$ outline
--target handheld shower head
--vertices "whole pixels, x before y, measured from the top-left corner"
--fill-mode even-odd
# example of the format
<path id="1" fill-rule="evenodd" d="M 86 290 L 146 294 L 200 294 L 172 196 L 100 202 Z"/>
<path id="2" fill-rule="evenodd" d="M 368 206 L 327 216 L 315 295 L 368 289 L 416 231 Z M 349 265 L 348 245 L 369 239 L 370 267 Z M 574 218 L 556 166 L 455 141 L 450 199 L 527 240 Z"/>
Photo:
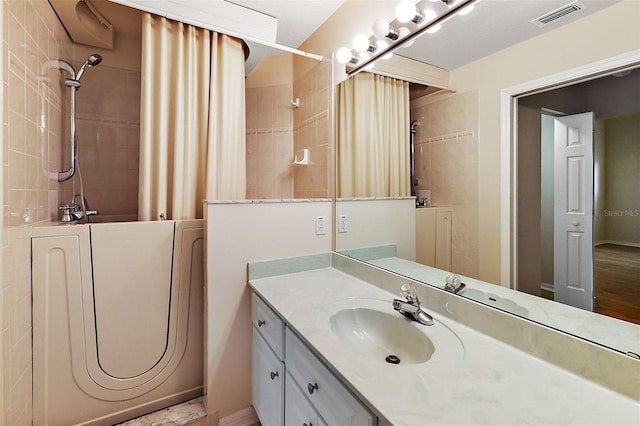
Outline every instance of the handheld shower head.
<path id="1" fill-rule="evenodd" d="M 81 67 L 76 75 L 75 80 L 79 81 L 84 72 L 86 68 L 86 67 L 90 67 L 95 66 L 101 63 L 102 59 L 102 56 L 98 54 L 92 54 L 84 63 Z"/>

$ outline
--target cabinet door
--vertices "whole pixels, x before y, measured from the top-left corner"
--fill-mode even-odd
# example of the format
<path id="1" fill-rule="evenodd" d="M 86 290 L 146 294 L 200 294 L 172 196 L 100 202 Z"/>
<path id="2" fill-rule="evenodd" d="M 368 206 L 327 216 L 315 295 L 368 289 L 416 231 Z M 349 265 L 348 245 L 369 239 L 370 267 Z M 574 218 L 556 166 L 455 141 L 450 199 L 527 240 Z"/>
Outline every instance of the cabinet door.
<path id="1" fill-rule="evenodd" d="M 252 402 L 260 421 L 263 426 L 278 426 L 283 424 L 284 406 L 284 365 L 269 347 L 263 337 L 253 327 L 252 352 Z"/>
<path id="2" fill-rule="evenodd" d="M 373 426 L 377 423 L 375 417 L 370 413 L 331 372 L 287 326 L 285 341 L 287 370 L 295 383 L 305 392 L 305 396 L 315 408 L 321 417 L 330 425 L 349 426 Z"/>
<path id="3" fill-rule="evenodd" d="M 286 375 L 285 398 L 286 402 L 285 407 L 285 426 L 319 426 L 324 425 L 324 423 L 314 408 L 289 374 Z"/>

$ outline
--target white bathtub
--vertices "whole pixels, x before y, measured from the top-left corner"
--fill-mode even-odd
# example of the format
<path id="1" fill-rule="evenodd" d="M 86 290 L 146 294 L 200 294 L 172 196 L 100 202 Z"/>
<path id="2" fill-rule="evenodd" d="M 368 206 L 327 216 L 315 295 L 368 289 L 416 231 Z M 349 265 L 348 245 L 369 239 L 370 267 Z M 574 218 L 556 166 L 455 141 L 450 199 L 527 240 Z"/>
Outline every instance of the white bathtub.
<path id="1" fill-rule="evenodd" d="M 33 305 L 33 423 L 59 425 L 85 424 L 110 425 L 202 395 L 203 314 L 203 220 L 187 221 L 96 223 L 85 225 L 50 226 L 34 229 L 32 241 Z"/>

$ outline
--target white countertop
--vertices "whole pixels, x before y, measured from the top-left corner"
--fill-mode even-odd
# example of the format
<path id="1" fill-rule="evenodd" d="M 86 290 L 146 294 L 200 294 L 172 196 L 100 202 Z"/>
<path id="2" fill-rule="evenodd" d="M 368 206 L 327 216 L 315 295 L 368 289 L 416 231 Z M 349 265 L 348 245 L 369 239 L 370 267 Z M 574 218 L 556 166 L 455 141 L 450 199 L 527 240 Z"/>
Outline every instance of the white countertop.
<path id="1" fill-rule="evenodd" d="M 463 358 L 452 361 L 438 358 L 437 349 L 431 361 L 421 364 L 388 364 L 348 350 L 342 340 L 331 330 L 330 317 L 350 299 L 354 307 L 368 303 L 367 299 L 387 300 L 390 313 L 396 314 L 391 307 L 391 300 L 397 296 L 329 266 L 325 268 L 251 280 L 249 285 L 265 300 L 324 358 L 366 404 L 394 425 L 468 425 L 472 424 L 509 425 L 640 425 L 640 405 L 635 401 L 462 325 L 448 318 L 433 313 L 437 327 L 447 326 L 464 344 Z"/>
<path id="2" fill-rule="evenodd" d="M 467 288 L 462 290 L 461 295 L 468 298 L 509 311 L 515 314 L 600 344 L 622 352 L 633 352 L 640 355 L 640 325 L 576 308 L 556 302 L 467 277 L 462 277 Z M 366 261 L 369 263 L 419 281 L 443 288 L 446 276 L 449 272 L 396 257 L 391 257 Z M 489 300 L 481 300 L 478 296 L 483 293 L 501 297 L 504 307 Z M 469 291 L 478 290 L 475 294 Z"/>

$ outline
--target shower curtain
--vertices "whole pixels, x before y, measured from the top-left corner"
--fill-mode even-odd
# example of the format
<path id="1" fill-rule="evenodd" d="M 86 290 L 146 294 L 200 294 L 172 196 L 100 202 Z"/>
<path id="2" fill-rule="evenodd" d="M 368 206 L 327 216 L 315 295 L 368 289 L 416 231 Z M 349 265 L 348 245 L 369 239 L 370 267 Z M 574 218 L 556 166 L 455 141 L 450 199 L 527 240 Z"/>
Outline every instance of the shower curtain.
<path id="1" fill-rule="evenodd" d="M 139 220 L 157 220 L 162 217 L 169 219 L 194 219 L 203 217 L 203 199 L 245 199 L 246 174 L 245 169 L 245 131 L 244 54 L 242 41 L 228 36 L 149 14 L 143 14 L 142 87 L 139 199 Z"/>
<path id="2" fill-rule="evenodd" d="M 373 197 L 406 196 L 410 195 L 410 119 L 409 86 L 408 82 L 364 72 L 360 72 L 339 85 L 337 93 L 338 111 L 337 163 L 338 177 L 337 196 L 341 198 L 360 197 Z"/>

